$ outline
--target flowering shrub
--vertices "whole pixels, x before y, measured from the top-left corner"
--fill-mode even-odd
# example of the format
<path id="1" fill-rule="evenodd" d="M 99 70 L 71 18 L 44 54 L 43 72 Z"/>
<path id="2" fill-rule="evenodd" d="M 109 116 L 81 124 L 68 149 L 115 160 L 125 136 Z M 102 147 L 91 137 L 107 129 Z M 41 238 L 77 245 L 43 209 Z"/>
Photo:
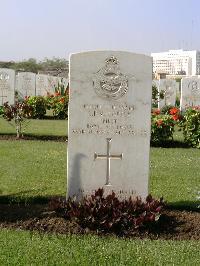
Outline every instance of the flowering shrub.
<path id="1" fill-rule="evenodd" d="M 64 201 L 58 198 L 51 201 L 49 205 L 51 209 L 55 210 L 63 215 L 66 219 L 77 222 L 82 228 L 88 228 L 92 230 L 98 231 L 109 232 L 122 233 L 126 231 L 143 227 L 151 224 L 158 220 L 163 206 L 163 202 L 162 199 L 158 200 L 153 199 L 149 194 L 144 203 L 141 198 L 137 198 L 134 200 L 130 199 L 121 201 L 117 198 L 114 192 L 107 196 L 103 196 L 103 189 L 98 189 L 95 194 L 88 197 L 84 197 L 80 202 L 74 200 L 70 198 L 66 201 Z"/>
<path id="2" fill-rule="evenodd" d="M 165 106 L 161 109 L 160 113 L 161 111 L 161 114 L 164 114 L 171 115 L 174 121 L 180 121 L 182 118 L 181 114 L 180 109 L 174 106 L 168 105 L 169 106 Z"/>
<path id="3" fill-rule="evenodd" d="M 31 97 L 26 97 L 25 101 L 28 105 L 32 107 L 32 112 L 31 117 L 34 118 L 40 118 L 38 119 L 44 118 L 45 114 L 46 114 L 46 110 L 47 106 L 46 105 L 46 101 L 44 97 L 40 96 L 29 96 Z"/>
<path id="4" fill-rule="evenodd" d="M 180 109 L 176 107 L 171 107 L 173 108 L 169 109 L 169 115 L 171 115 L 174 121 L 180 121 L 182 118 L 182 116 L 180 112 Z"/>
<path id="5" fill-rule="evenodd" d="M 53 116 L 58 119 L 66 119 L 68 115 L 68 95 L 63 96 L 58 92 L 53 95 L 47 95 L 46 100 L 47 105 L 47 109 L 52 109 L 53 111 Z"/>
<path id="6" fill-rule="evenodd" d="M 184 141 L 191 146 L 194 147 L 200 148 L 200 107 L 191 107 L 193 108 L 188 108 L 185 112 L 181 124 L 182 130 L 183 128 Z"/>
<path id="7" fill-rule="evenodd" d="M 173 139 L 173 135 L 174 131 L 175 122 L 173 118 L 173 116 L 165 114 L 166 115 L 161 114 L 160 115 L 158 110 L 157 112 L 158 114 L 155 113 L 155 110 L 153 114 L 152 112 L 151 125 L 151 141 L 154 142 L 158 142 L 160 143 L 167 140 L 172 139 Z"/>
<path id="8" fill-rule="evenodd" d="M 23 132 L 27 121 L 26 119 L 30 117 L 31 117 L 32 109 L 32 107 L 25 102 L 19 103 L 21 102 L 17 102 L 13 105 L 10 105 L 6 102 L 3 107 L 3 117 L 9 122 L 11 122 L 13 120 L 17 135 L 17 138 L 23 137 Z"/>

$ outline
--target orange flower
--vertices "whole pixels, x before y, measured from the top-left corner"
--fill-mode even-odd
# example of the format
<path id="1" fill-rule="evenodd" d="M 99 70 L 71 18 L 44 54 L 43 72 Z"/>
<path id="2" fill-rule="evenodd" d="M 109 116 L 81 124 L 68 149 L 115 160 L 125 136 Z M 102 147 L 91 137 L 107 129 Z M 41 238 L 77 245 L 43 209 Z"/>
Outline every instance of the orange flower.
<path id="1" fill-rule="evenodd" d="M 63 99 L 62 97 L 60 100 L 61 103 L 64 103 L 65 101 L 64 97 Z"/>
<path id="2" fill-rule="evenodd" d="M 57 96 L 60 96 L 60 92 L 57 92 L 53 95 Z"/>
<path id="3" fill-rule="evenodd" d="M 179 109 L 175 107 L 171 108 L 169 111 L 170 115 L 174 115 L 178 113 L 179 113 Z"/>
<path id="4" fill-rule="evenodd" d="M 172 116 L 173 120 L 176 121 L 180 119 L 180 116 L 177 114 L 176 114 Z"/>

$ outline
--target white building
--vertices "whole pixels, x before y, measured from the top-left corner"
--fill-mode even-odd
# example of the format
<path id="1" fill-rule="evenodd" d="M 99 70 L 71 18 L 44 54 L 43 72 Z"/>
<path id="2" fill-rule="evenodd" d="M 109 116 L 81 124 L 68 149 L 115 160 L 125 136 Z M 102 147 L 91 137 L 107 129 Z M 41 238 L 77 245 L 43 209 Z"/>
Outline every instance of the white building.
<path id="1" fill-rule="evenodd" d="M 170 50 L 166 52 L 154 53 L 150 53 L 153 58 L 153 73 L 165 73 L 171 75 L 184 74 L 188 76 L 193 75 L 200 75 L 200 52 L 196 50 L 190 51 L 185 51 L 181 49 L 179 50 Z"/>

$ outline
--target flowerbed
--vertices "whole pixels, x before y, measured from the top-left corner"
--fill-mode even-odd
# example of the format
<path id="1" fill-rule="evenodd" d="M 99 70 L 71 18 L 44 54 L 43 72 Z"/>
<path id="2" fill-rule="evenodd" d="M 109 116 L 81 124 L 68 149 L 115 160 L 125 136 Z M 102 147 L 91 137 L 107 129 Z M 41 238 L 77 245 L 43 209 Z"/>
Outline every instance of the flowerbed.
<path id="1" fill-rule="evenodd" d="M 168 140 L 173 140 L 174 129 L 175 125 L 179 125 L 179 124 L 182 119 L 182 117 L 179 109 L 175 107 L 169 106 L 162 108 L 161 110 L 157 109 L 152 110 L 151 125 L 151 141 L 154 142 L 161 143 Z"/>
<path id="2" fill-rule="evenodd" d="M 146 227 L 146 228 L 150 227 L 158 221 L 164 204 L 162 198 L 159 200 L 154 199 L 149 195 L 146 199 L 146 201 L 142 201 L 141 198 L 137 198 L 134 200 L 130 198 L 122 201 L 118 199 L 114 192 L 104 197 L 104 190 L 99 188 L 93 195 L 83 197 L 81 201 L 78 201 L 70 198 L 66 201 L 61 198 L 56 198 L 52 199 L 49 205 L 50 209 L 55 211 L 68 221 L 75 222 L 83 228 L 88 228 L 97 232 L 113 232 L 117 234 L 123 234 L 124 232 L 131 231 L 137 229 Z"/>
<path id="3" fill-rule="evenodd" d="M 195 106 L 187 109 L 186 110 L 183 117 L 181 124 L 181 127 L 183 131 L 184 141 L 188 144 L 193 147 L 200 148 L 200 106 Z"/>
<path id="4" fill-rule="evenodd" d="M 68 108 L 68 94 L 63 95 L 59 92 L 57 92 L 53 94 L 47 94 L 47 96 L 33 96 L 25 98 L 25 102 L 32 107 L 32 112 L 30 116 L 30 118 L 35 118 L 42 119 L 46 116 L 47 110 L 52 110 L 52 114 L 55 119 L 66 119 L 68 116 L 68 112 L 67 114 Z"/>

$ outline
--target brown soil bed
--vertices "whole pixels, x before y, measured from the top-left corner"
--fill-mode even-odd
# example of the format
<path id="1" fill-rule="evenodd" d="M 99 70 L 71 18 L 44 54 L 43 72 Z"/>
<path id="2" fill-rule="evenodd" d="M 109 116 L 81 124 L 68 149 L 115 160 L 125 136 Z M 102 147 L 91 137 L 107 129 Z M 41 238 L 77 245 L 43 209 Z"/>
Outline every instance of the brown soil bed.
<path id="1" fill-rule="evenodd" d="M 6 204 L 0 204 L 0 228 L 20 229 L 23 230 L 37 231 L 45 233 L 72 234 L 77 234 L 96 233 L 93 231 L 91 231 L 87 228 L 81 228 L 77 223 L 68 221 L 63 218 L 58 216 L 54 211 L 50 211 L 47 205 L 43 204 L 34 204 L 30 205 L 18 204 L 14 204 L 10 205 Z M 200 213 L 198 212 L 183 211 L 177 210 L 167 209 L 163 211 L 163 212 L 157 224 L 149 229 L 142 229 L 135 231 L 129 232 L 123 236 L 138 238 L 163 239 L 184 240 L 200 240 Z M 99 234 L 103 234 L 102 232 Z"/>

